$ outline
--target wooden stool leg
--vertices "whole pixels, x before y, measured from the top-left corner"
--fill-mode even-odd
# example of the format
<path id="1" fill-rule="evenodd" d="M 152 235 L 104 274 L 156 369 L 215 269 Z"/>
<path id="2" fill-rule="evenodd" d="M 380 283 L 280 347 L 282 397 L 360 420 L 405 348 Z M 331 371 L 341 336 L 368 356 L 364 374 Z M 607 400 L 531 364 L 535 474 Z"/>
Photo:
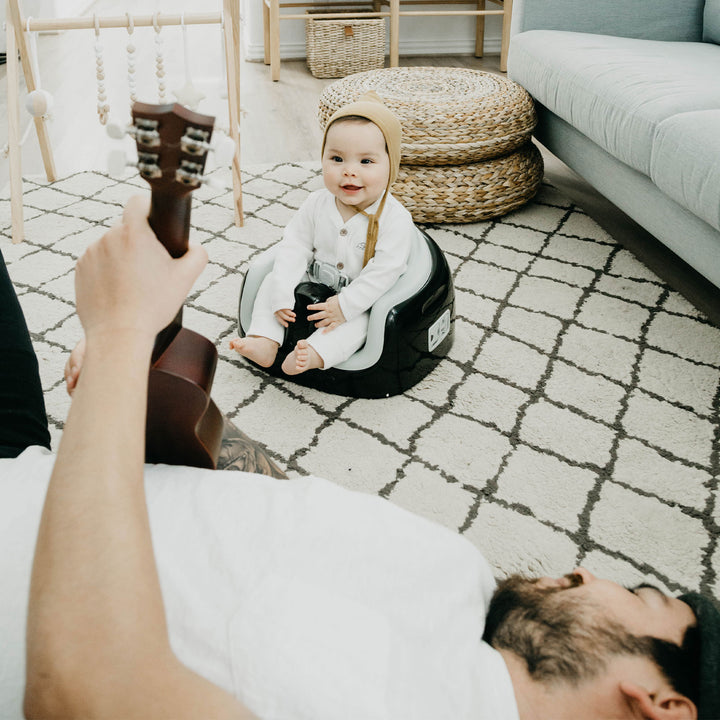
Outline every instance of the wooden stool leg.
<path id="1" fill-rule="evenodd" d="M 240 159 L 240 25 L 239 4 L 238 0 L 223 0 L 224 12 L 224 33 L 227 75 L 229 117 L 230 135 L 235 144 L 235 151 L 232 163 L 233 192 L 235 211 L 235 224 L 242 227 L 244 220 L 243 214 Z"/>
<path id="2" fill-rule="evenodd" d="M 482 58 L 484 54 L 485 17 L 485 15 L 478 15 L 476 18 L 476 34 L 475 53 L 475 57 Z M 486 9 L 486 0 L 477 0 L 477 11 L 483 11 Z"/>

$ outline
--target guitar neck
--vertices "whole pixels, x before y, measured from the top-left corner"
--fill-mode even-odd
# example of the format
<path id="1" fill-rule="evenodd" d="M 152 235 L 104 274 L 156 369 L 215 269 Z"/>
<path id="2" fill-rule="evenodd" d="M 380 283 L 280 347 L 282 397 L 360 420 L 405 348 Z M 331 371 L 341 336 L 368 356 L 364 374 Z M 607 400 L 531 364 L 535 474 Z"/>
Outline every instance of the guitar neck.
<path id="1" fill-rule="evenodd" d="M 173 258 L 177 258 L 185 254 L 188 249 L 190 223 L 191 203 L 192 199 L 190 194 L 180 195 L 173 192 L 163 193 L 160 188 L 152 190 L 151 205 L 148 221 L 159 240 L 165 247 Z"/>
<path id="2" fill-rule="evenodd" d="M 153 105 L 135 102 L 132 109 L 133 123 L 131 133 L 136 141 L 140 174 L 149 182 L 152 191 L 150 212 L 148 218 L 151 229 L 173 258 L 178 258 L 187 253 L 190 227 L 191 192 L 200 185 L 215 118 L 195 113 L 179 104 L 167 105 Z M 172 323 L 157 335 L 153 357 L 153 362 L 166 350 L 182 327 L 182 308 Z"/>
<path id="3" fill-rule="evenodd" d="M 151 205 L 148 221 L 156 236 L 172 257 L 179 258 L 188 251 L 191 206 L 191 194 L 179 195 L 174 192 L 163 193 L 160 189 L 154 188 L 151 197 Z M 173 340 L 182 326 L 182 305 L 174 320 L 157 335 L 153 353 L 153 363 L 157 360 Z"/>

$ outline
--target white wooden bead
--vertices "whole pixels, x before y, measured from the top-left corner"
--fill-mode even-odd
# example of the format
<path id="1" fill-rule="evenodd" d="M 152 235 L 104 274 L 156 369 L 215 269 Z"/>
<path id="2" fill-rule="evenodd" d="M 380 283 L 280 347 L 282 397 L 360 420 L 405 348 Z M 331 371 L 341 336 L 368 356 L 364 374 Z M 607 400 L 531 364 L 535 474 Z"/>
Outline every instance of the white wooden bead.
<path id="1" fill-rule="evenodd" d="M 27 96 L 25 102 L 26 109 L 34 117 L 41 117 L 47 114 L 53 106 L 53 98 L 51 94 L 44 90 L 40 89 L 30 92 Z"/>

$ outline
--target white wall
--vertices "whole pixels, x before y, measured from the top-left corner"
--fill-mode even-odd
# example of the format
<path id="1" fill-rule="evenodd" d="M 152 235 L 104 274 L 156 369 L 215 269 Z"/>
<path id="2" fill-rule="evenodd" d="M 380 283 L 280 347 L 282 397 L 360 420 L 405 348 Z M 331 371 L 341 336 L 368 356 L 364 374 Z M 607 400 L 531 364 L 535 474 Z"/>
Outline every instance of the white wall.
<path id="1" fill-rule="evenodd" d="M 23 0 L 20 6 L 24 16 L 30 16 L 36 18 L 61 17 L 73 17 L 82 15 L 87 8 L 92 4 L 92 0 Z M 5 0 L 0 0 L 0 28 L 5 21 L 6 5 Z M 0 52 L 6 52 L 6 33 L 4 27 L 0 33 Z"/>
<path id="2" fill-rule="evenodd" d="M 438 17 L 432 16 L 427 18 L 409 17 L 400 17 L 399 50 L 401 55 L 473 54 L 475 41 L 475 18 L 471 16 L 459 17 Z M 246 60 L 263 60 L 263 39 L 262 0 L 242 0 L 241 7 L 244 21 L 243 36 Z M 281 58 L 305 58 L 305 30 L 303 20 L 280 20 Z M 501 38 L 501 18 L 497 16 L 487 16 L 486 23 L 484 51 L 489 54 L 499 54 Z M 472 5 L 427 6 L 417 6 L 418 10 L 442 9 L 455 10 L 470 9 Z M 499 5 L 488 1 L 487 10 L 500 9 Z M 284 12 L 302 13 L 304 8 L 293 8 Z M 403 9 L 414 9 L 409 5 L 403 5 Z"/>

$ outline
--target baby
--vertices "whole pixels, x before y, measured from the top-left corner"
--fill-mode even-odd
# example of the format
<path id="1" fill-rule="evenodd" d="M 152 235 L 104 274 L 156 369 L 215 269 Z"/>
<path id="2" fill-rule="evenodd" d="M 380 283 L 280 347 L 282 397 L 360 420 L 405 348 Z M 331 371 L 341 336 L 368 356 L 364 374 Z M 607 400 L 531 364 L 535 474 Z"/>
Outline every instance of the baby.
<path id="1" fill-rule="evenodd" d="M 324 188 L 310 194 L 286 227 L 271 271 L 258 289 L 247 337 L 231 340 L 230 347 L 262 367 L 270 367 L 275 361 L 286 328 L 295 321 L 294 289 L 303 280 L 329 284 L 335 293 L 324 302 L 308 305 L 309 319 L 317 329 L 306 339 L 299 340 L 282 364 L 282 371 L 291 376 L 314 368 L 328 369 L 349 358 L 366 340 L 370 308 L 398 279 L 406 269 L 412 241 L 417 232 L 410 214 L 390 193 L 389 188 L 397 176 L 400 161 L 401 123 L 373 91 L 334 113 L 326 127 L 321 153 Z"/>

